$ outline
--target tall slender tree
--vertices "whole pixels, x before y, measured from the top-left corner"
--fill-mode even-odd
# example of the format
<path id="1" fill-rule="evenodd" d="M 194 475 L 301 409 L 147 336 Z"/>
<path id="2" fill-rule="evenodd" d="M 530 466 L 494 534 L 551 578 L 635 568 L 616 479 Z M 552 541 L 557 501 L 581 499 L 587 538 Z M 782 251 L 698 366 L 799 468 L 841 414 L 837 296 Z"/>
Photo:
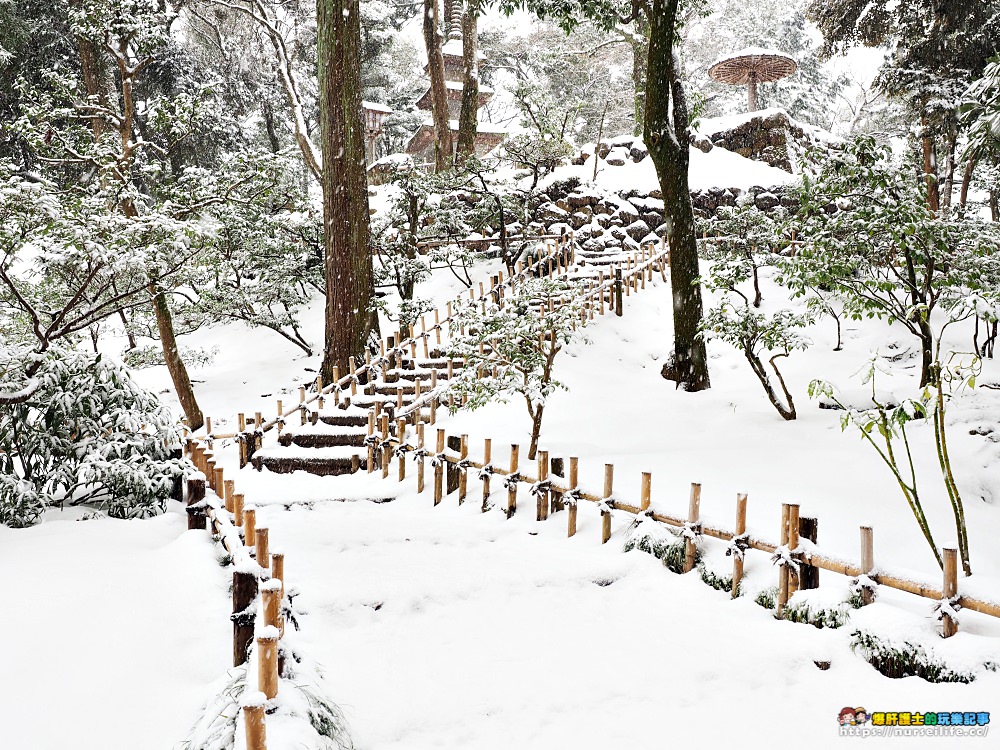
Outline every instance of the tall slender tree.
<path id="1" fill-rule="evenodd" d="M 463 66 L 463 86 L 456 151 L 456 162 L 461 163 L 475 153 L 475 145 L 478 121 L 479 95 L 478 50 L 478 15 L 472 7 L 465 7 L 462 17 Z"/>
<path id="2" fill-rule="evenodd" d="M 326 296 L 324 356 L 321 373 L 328 383 L 336 366 L 345 372 L 349 356 L 360 355 L 373 324 L 373 278 L 369 239 L 370 232 L 367 178 L 365 168 L 365 132 L 361 115 L 360 32 L 359 0 L 317 0 L 317 47 L 320 100 L 321 147 L 323 164 L 322 179 L 324 215 Z"/>
<path id="3" fill-rule="evenodd" d="M 428 73 L 430 80 L 432 112 L 435 135 L 435 171 L 444 171 L 452 165 L 453 146 L 449 116 L 442 44 L 442 35 L 439 20 L 439 0 L 424 0 L 423 34 L 428 60 Z"/>

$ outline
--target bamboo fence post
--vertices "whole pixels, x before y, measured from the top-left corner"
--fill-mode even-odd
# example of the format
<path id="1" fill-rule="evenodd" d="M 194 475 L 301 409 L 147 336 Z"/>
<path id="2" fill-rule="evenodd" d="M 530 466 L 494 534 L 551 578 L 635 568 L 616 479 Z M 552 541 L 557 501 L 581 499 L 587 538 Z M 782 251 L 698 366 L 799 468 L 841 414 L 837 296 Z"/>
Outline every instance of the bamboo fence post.
<path id="1" fill-rule="evenodd" d="M 797 563 L 801 561 L 801 553 L 797 552 L 799 544 L 800 506 L 797 504 L 789 504 L 789 551 L 791 556 Z M 789 597 L 799 589 L 799 575 L 797 566 L 790 566 L 789 577 Z"/>
<path id="2" fill-rule="evenodd" d="M 874 570 L 873 537 L 873 528 L 864 526 L 860 528 L 861 554 L 861 562 L 860 571 L 862 576 L 870 577 Z M 862 605 L 866 605 L 871 604 L 874 600 L 874 593 L 868 586 L 862 586 L 861 591 Z"/>
<path id="3" fill-rule="evenodd" d="M 237 492 L 233 494 L 233 526 L 239 528 L 243 526 L 243 510 L 244 496 L 242 492 Z"/>
<path id="4" fill-rule="evenodd" d="M 620 266 L 616 266 L 614 270 L 614 303 L 616 316 L 621 317 L 623 314 L 622 285 L 623 287 L 622 274 Z"/>
<path id="5" fill-rule="evenodd" d="M 613 464 L 609 463 L 605 465 L 604 483 L 604 498 L 606 509 L 602 509 L 601 513 L 602 517 L 602 527 L 601 532 L 602 540 L 602 544 L 606 543 L 610 540 L 611 534 L 611 514 L 610 509 L 613 503 L 612 499 L 614 468 Z"/>
<path id="6" fill-rule="evenodd" d="M 255 430 L 260 430 L 261 426 L 262 426 L 263 422 L 262 412 L 258 411 L 255 414 Z"/>
<path id="7" fill-rule="evenodd" d="M 250 646 L 253 640 L 255 613 L 252 606 L 258 594 L 258 582 L 256 576 L 251 572 L 245 572 L 235 571 L 233 575 L 233 589 L 232 594 L 233 610 L 231 619 L 233 623 L 233 667 L 240 666 L 248 661 Z"/>
<path id="8" fill-rule="evenodd" d="M 799 589 L 808 590 L 818 588 L 819 584 L 819 568 L 815 566 L 800 562 L 799 583 Z M 800 517 L 799 524 L 799 533 L 800 539 L 806 539 L 815 544 L 818 537 L 818 519 L 814 517 Z"/>
<path id="9" fill-rule="evenodd" d="M 227 510 L 229 510 L 229 505 L 226 499 L 224 477 L 224 467 L 216 466 L 213 460 L 213 471 L 214 477 L 213 488 L 218 496 L 223 500 Z"/>
<path id="10" fill-rule="evenodd" d="M 256 543 L 256 511 L 254 507 L 248 507 L 244 509 L 244 526 L 245 534 L 244 543 L 247 548 L 255 547 Z"/>
<path id="11" fill-rule="evenodd" d="M 435 335 L 435 342 L 437 347 L 440 347 L 441 343 L 441 328 L 439 316 L 439 311 L 435 308 L 434 313 L 435 329 L 434 327 Z"/>
<path id="12" fill-rule="evenodd" d="M 332 391 L 334 399 L 334 405 L 339 408 L 340 404 L 340 370 L 339 366 L 333 366 L 332 371 L 333 378 L 332 387 Z"/>
<path id="13" fill-rule="evenodd" d="M 421 494 L 424 490 L 425 478 L 425 460 L 422 454 L 418 454 L 417 469 L 417 492 Z M 418 450 L 422 451 L 425 447 L 425 441 L 424 432 L 425 428 L 423 422 L 418 422 L 416 426 L 418 445 Z"/>
<path id="14" fill-rule="evenodd" d="M 577 523 L 578 501 L 574 499 L 568 503 L 567 522 L 567 538 L 572 537 L 577 533 Z M 577 489 L 578 483 L 578 457 L 570 457 L 568 484 L 571 491 Z"/>
<path id="15" fill-rule="evenodd" d="M 942 552 L 944 565 L 943 570 L 943 602 L 951 603 L 958 594 L 958 579 L 957 548 L 944 548 Z M 942 634 L 945 639 L 956 634 L 958 630 L 958 623 L 947 611 L 942 611 Z"/>
<path id="16" fill-rule="evenodd" d="M 265 707 L 262 703 L 250 704 L 245 702 L 249 699 L 245 696 L 242 708 L 244 716 L 244 723 L 246 743 L 246 750 L 267 750 L 267 745 L 265 723 Z"/>
<path id="17" fill-rule="evenodd" d="M 404 394 L 402 386 L 397 386 L 396 393 L 397 396 L 396 407 L 397 412 L 402 411 L 404 404 Z"/>
<path id="18" fill-rule="evenodd" d="M 388 414 L 382 414 L 380 418 L 380 429 L 382 444 L 381 452 L 379 458 L 383 479 L 388 478 L 389 472 L 389 464 L 391 460 L 392 448 L 389 442 L 390 435 L 389 432 L 389 419 Z"/>
<path id="19" fill-rule="evenodd" d="M 263 607 L 263 621 L 265 626 L 270 626 L 279 627 L 280 608 L 281 598 L 281 584 L 279 580 L 273 578 L 260 584 L 260 590 Z"/>
<path id="20" fill-rule="evenodd" d="M 300 420 L 303 427 L 307 422 L 306 387 L 299 387 L 299 400 Z"/>
<path id="21" fill-rule="evenodd" d="M 211 437 L 212 433 L 212 421 L 211 417 L 206 416 L 204 420 L 205 423 L 206 437 Z"/>
<path id="22" fill-rule="evenodd" d="M 235 484 L 234 480 L 224 480 L 223 484 L 224 490 L 224 501 L 226 510 L 231 513 L 235 512 L 235 507 L 233 498 L 235 491 Z M 220 473 L 223 469 L 219 469 Z"/>
<path id="23" fill-rule="evenodd" d="M 285 569 L 284 564 L 286 555 L 282 552 L 272 552 L 271 557 L 272 578 L 281 582 L 281 597 L 284 597 L 285 585 Z"/>
<path id="24" fill-rule="evenodd" d="M 283 403 L 281 399 L 278 399 L 276 404 L 277 408 L 277 412 L 276 425 L 278 431 L 279 437 L 283 429 L 284 417 L 283 407 Z"/>
<path id="25" fill-rule="evenodd" d="M 651 502 L 651 472 L 643 472 L 641 480 L 640 510 L 644 512 L 649 510 Z"/>
<path id="26" fill-rule="evenodd" d="M 700 533 L 700 507 L 701 487 L 701 483 L 692 483 L 689 501 L 688 528 L 696 534 Z M 689 572 L 694 568 L 697 554 L 697 546 L 694 538 L 689 536 L 685 541 L 685 559 L 683 571 L 685 573 Z"/>
<path id="27" fill-rule="evenodd" d="M 784 618 L 784 610 L 788 600 L 789 592 L 789 566 L 785 564 L 780 564 L 779 571 L 779 582 L 778 599 L 776 609 L 776 617 L 780 619 Z M 782 504 L 781 519 L 780 542 L 781 547 L 787 547 L 789 540 L 789 527 L 790 507 L 788 503 Z"/>
<path id="28" fill-rule="evenodd" d="M 275 698 L 278 692 L 278 658 L 277 658 L 279 634 L 277 627 L 268 626 L 262 629 L 256 638 L 258 649 L 258 687 L 269 700 Z"/>
<path id="29" fill-rule="evenodd" d="M 369 474 L 374 472 L 375 456 L 375 447 L 373 439 L 376 419 L 374 411 L 369 411 L 368 416 L 368 429 L 367 454 L 366 469 Z"/>
<path id="30" fill-rule="evenodd" d="M 513 482 L 508 486 L 507 519 L 511 518 L 516 513 L 517 499 L 517 482 Z M 509 472 L 508 476 L 516 475 L 518 470 L 519 448 L 518 444 L 512 444 L 510 454 Z"/>
<path id="31" fill-rule="evenodd" d="M 439 505 L 442 499 L 444 480 L 444 459 L 443 455 L 445 447 L 445 432 L 442 428 L 437 430 L 436 455 L 436 459 L 434 469 L 434 506 Z"/>
<path id="32" fill-rule="evenodd" d="M 323 385 L 323 379 L 321 375 L 316 377 L 316 383 L 318 400 L 317 401 L 318 409 L 322 410 L 324 408 Z"/>
<path id="33" fill-rule="evenodd" d="M 542 521 L 547 520 L 549 512 L 549 491 L 543 490 L 537 493 L 536 502 L 536 521 Z M 538 453 L 538 479 L 539 483 L 545 482 L 548 478 L 549 468 L 549 455 L 548 451 L 539 450 Z"/>
<path id="34" fill-rule="evenodd" d="M 258 565 L 266 570 L 270 568 L 269 543 L 269 530 L 266 526 L 262 528 L 256 528 L 255 558 Z"/>
<path id="35" fill-rule="evenodd" d="M 742 579 L 744 572 L 744 558 L 745 550 L 737 543 L 733 551 L 733 565 L 732 588 L 731 592 L 732 598 L 737 598 L 739 594 L 739 585 Z M 737 493 L 737 509 L 734 542 L 746 533 L 746 515 L 747 495 L 744 493 Z"/>
<path id="36" fill-rule="evenodd" d="M 208 488 L 215 492 L 216 492 L 215 479 L 215 461 L 206 457 L 204 461 L 205 467 L 204 472 L 206 476 Z"/>
<path id="37" fill-rule="evenodd" d="M 405 443 L 406 421 L 405 417 L 397 418 L 397 438 L 399 446 L 398 451 L 398 481 L 402 482 L 405 478 L 405 460 L 406 456 Z"/>
<path id="38" fill-rule="evenodd" d="M 349 370 L 351 378 L 350 381 L 351 394 L 352 400 L 357 394 L 357 379 L 355 358 L 352 356 L 348 357 Z"/>
<path id="39" fill-rule="evenodd" d="M 463 504 L 467 494 L 467 469 L 463 469 L 459 471 L 458 482 L 458 501 L 459 505 Z M 468 434 L 462 434 L 460 438 L 460 460 L 465 461 L 468 457 Z"/>
<path id="40" fill-rule="evenodd" d="M 201 477 L 193 477 L 187 480 L 187 506 L 186 510 L 188 517 L 188 521 L 187 528 L 190 530 L 195 529 L 204 530 L 207 526 L 207 517 L 204 510 L 204 506 L 203 502 L 206 494 L 206 487 L 205 480 Z"/>
<path id="41" fill-rule="evenodd" d="M 488 500 L 490 493 L 490 475 L 489 471 L 484 471 L 482 480 L 483 482 L 482 502 L 481 509 L 485 513 L 488 509 Z M 484 440 L 484 458 L 483 460 L 484 468 L 490 467 L 491 463 L 492 440 L 489 437 Z"/>
<path id="42" fill-rule="evenodd" d="M 243 432 L 246 428 L 246 422 L 245 413 L 241 412 L 237 414 L 237 420 L 238 432 Z"/>

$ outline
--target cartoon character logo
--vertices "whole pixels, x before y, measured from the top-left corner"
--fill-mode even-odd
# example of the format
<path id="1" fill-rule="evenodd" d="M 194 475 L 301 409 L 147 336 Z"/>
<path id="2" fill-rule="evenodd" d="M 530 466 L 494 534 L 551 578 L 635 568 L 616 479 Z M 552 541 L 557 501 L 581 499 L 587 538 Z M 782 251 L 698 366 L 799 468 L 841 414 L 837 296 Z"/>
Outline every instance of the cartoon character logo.
<path id="1" fill-rule="evenodd" d="M 855 710 L 855 723 L 858 725 L 862 725 L 868 722 L 869 716 L 865 709 L 862 707 L 857 707 Z"/>
<path id="2" fill-rule="evenodd" d="M 854 725 L 856 717 L 855 709 L 851 707 L 845 707 L 839 712 L 838 719 L 840 726 Z"/>

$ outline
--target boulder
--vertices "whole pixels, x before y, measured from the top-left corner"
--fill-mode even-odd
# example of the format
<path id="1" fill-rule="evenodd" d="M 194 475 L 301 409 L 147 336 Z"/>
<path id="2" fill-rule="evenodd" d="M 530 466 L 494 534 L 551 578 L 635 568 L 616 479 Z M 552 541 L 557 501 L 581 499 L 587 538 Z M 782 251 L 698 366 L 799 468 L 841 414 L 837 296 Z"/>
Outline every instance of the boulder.
<path id="1" fill-rule="evenodd" d="M 643 146 L 633 144 L 629 151 L 629 156 L 633 162 L 638 163 L 644 160 L 648 155 L 648 150 Z"/>
<path id="2" fill-rule="evenodd" d="M 535 219 L 543 224 L 547 225 L 558 222 L 565 222 L 568 217 L 568 213 L 557 205 L 553 203 L 545 203 L 538 208 L 535 214 Z"/>
<path id="3" fill-rule="evenodd" d="M 608 165 L 615 166 L 623 166 L 628 158 L 628 151 L 620 147 L 616 147 L 610 151 L 605 160 Z"/>
<path id="4" fill-rule="evenodd" d="M 646 222 L 640 219 L 627 226 L 625 229 L 626 234 L 635 241 L 638 241 L 650 233 L 650 227 Z"/>

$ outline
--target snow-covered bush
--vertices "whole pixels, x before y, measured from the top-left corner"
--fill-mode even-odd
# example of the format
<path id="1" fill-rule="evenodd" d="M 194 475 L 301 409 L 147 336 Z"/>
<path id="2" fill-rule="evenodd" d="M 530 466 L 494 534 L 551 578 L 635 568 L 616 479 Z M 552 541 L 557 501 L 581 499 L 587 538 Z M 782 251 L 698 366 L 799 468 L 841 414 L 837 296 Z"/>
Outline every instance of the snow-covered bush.
<path id="1" fill-rule="evenodd" d="M 506 402 L 509 395 L 523 396 L 532 424 L 528 460 L 535 459 L 545 406 L 549 397 L 557 390 L 567 387 L 552 376 L 555 357 L 568 344 L 580 337 L 586 321 L 583 302 L 576 284 L 567 281 L 544 278 L 526 280 L 517 284 L 502 307 L 493 300 L 463 303 L 453 314 L 453 329 L 462 331 L 452 339 L 449 356 L 465 362 L 465 366 L 448 386 L 458 396 L 467 397 L 467 408 L 476 409 L 490 403 Z"/>
<path id="2" fill-rule="evenodd" d="M 971 683 L 976 679 L 976 672 L 954 669 L 943 661 L 939 656 L 921 645 L 905 639 L 884 638 L 871 631 L 858 629 L 851 633 L 850 645 L 853 651 L 867 660 L 874 668 L 887 677 L 896 678 L 916 676 L 933 683 L 948 682 Z M 1000 665 L 990 662 L 981 665 L 981 670 L 996 671 Z"/>
<path id="3" fill-rule="evenodd" d="M 175 479 L 185 472 L 186 462 L 169 457 L 171 448 L 179 443 L 178 425 L 169 411 L 152 394 L 138 386 L 122 366 L 97 355 L 54 347 L 41 354 L 0 348 L 0 391 L 23 394 L 0 407 L 0 523 L 16 527 L 34 524 L 47 506 L 84 504 L 100 508 L 117 518 L 143 517 L 163 511 Z M 38 365 L 26 389 L 24 369 Z"/>

